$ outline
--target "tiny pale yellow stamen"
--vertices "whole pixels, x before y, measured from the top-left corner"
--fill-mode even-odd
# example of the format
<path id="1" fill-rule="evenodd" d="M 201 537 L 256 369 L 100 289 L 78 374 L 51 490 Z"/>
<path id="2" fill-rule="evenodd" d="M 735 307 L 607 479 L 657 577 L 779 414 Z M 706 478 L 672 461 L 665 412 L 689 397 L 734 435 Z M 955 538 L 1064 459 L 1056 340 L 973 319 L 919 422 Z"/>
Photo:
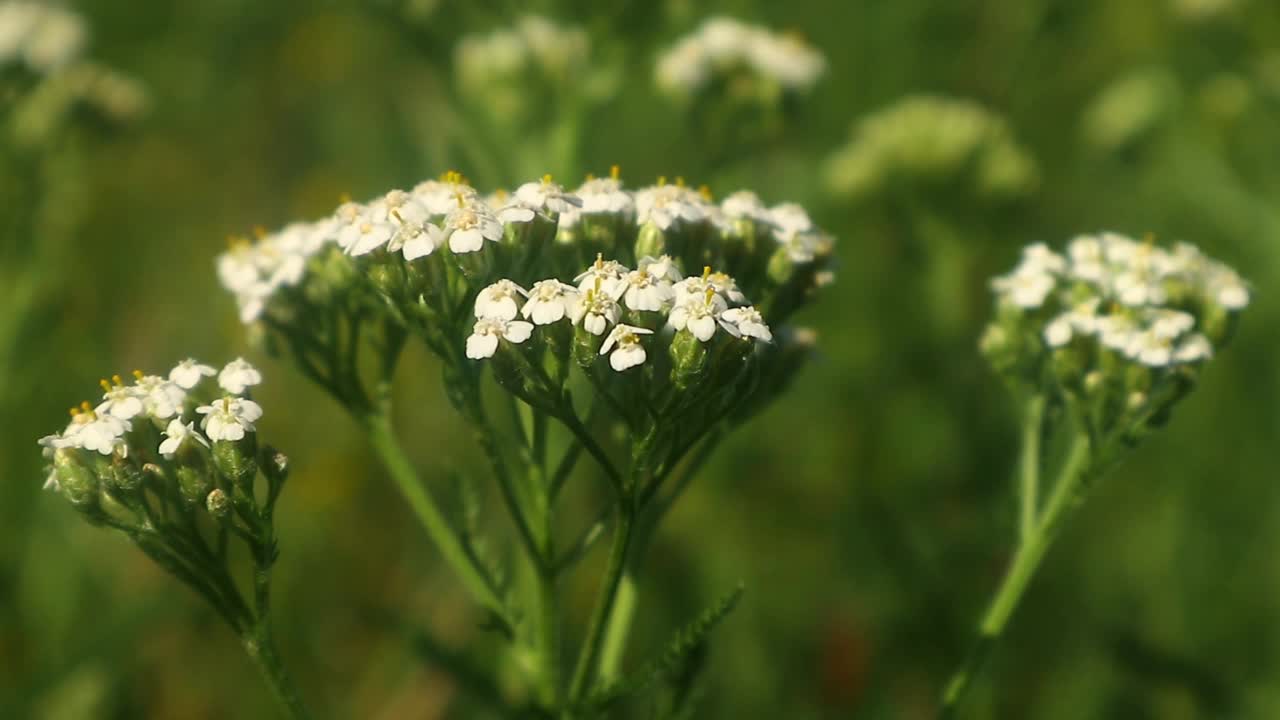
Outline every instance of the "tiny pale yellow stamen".
<path id="1" fill-rule="evenodd" d="M 660 187 L 664 187 L 667 183 L 667 179 L 666 176 L 659 176 L 656 184 Z"/>
<path id="2" fill-rule="evenodd" d="M 80 408 L 82 414 L 92 414 L 92 405 L 87 401 L 82 401 Z"/>
<path id="3" fill-rule="evenodd" d="M 708 264 L 708 266 L 704 266 L 702 277 L 703 280 L 707 280 L 711 274 L 711 268 Z"/>
<path id="4" fill-rule="evenodd" d="M 120 375 L 114 374 L 111 378 L 115 386 L 123 386 L 123 380 Z"/>
<path id="5" fill-rule="evenodd" d="M 541 180 L 543 184 L 552 184 L 552 175 L 548 173 L 542 176 Z"/>
<path id="6" fill-rule="evenodd" d="M 255 237 L 260 240 L 264 239 L 268 234 L 268 232 L 264 226 L 260 225 L 253 225 L 252 231 Z"/>
<path id="7" fill-rule="evenodd" d="M 105 379 L 100 379 L 99 384 L 102 387 L 104 391 L 109 392 L 111 389 L 111 384 Z"/>
<path id="8" fill-rule="evenodd" d="M 144 378 L 144 373 L 138 369 L 132 370 L 132 374 L 136 380 L 140 380 Z"/>
<path id="9" fill-rule="evenodd" d="M 681 176 L 676 176 L 676 186 L 680 188 L 685 188 L 685 179 Z"/>
<path id="10" fill-rule="evenodd" d="M 611 179 L 616 180 L 620 179 L 620 166 L 616 164 L 612 164 L 610 168 L 610 175 Z"/>
<path id="11" fill-rule="evenodd" d="M 339 200 L 339 204 L 346 204 L 352 202 L 353 198 L 349 192 L 344 191 L 339 194 L 338 198 Z"/>

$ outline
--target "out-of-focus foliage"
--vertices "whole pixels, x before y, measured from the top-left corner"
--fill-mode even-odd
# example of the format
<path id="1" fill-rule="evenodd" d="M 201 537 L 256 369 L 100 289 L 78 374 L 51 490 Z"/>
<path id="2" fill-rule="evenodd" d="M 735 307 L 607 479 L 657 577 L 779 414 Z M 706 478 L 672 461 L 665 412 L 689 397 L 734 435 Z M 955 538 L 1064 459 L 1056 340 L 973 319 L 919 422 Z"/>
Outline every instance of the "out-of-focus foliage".
<path id="1" fill-rule="evenodd" d="M 0 307 L 7 345 L 0 356 L 0 717 L 272 717 L 270 699 L 215 615 L 118 539 L 107 540 L 40 488 L 38 438 L 102 372 L 247 351 L 232 300 L 219 289 L 211 265 L 226 236 L 326 212 L 344 192 L 362 198 L 456 167 L 487 188 L 550 172 L 567 184 L 620 163 L 629 179 L 678 174 L 721 195 L 745 185 L 773 201 L 800 200 L 840 239 L 839 281 L 803 320 L 819 330 L 823 352 L 784 401 L 727 442 L 656 539 L 630 661 L 643 664 L 683 622 L 742 580 L 746 593 L 713 638 L 699 716 L 924 718 L 971 639 L 972 623 L 1006 563 L 1015 510 L 1010 487 L 1016 452 L 1014 406 L 975 348 L 991 306 L 987 279 L 1013 265 L 1023 244 L 1104 229 L 1190 241 L 1243 272 L 1256 297 L 1231 347 L 1209 368 L 1170 424 L 1106 479 L 1061 537 L 974 694 L 973 717 L 1269 717 L 1280 714 L 1280 570 L 1270 549 L 1280 541 L 1280 489 L 1273 483 L 1280 398 L 1275 288 L 1280 268 L 1280 6 L 1258 0 L 775 2 L 493 3 L 407 0 L 82 3 L 89 57 L 141 83 L 150 112 L 120 129 L 81 117 L 34 153 L 14 140 L 16 109 L 4 105 L 2 291 L 31 282 L 18 268 L 40 266 L 37 301 Z M 484 712 L 451 676 L 421 658 L 400 623 L 428 626 L 448 648 L 464 647 L 483 630 L 458 589 L 385 479 L 363 476 L 368 451 L 336 406 L 283 365 L 267 363 L 267 430 L 294 460 L 292 487 L 277 516 L 284 555 L 275 572 L 280 644 L 306 694 L 332 717 L 482 717 Z M 713 11 L 800 35 L 827 60 L 815 87 L 772 107 L 672 101 L 654 85 L 654 60 Z M 989 138 L 959 162 L 885 165 L 856 194 L 831 179 L 839 152 L 892 107 L 938 107 L 980 108 Z M 504 78 L 530 86 L 522 126 L 506 125 L 464 88 L 462 38 L 487 38 L 534 10 L 580 32 L 545 76 Z M 424 358 L 413 358 L 399 418 L 425 476 L 439 481 L 479 463 Z M 985 192 L 982 165 L 993 151 L 1023 169 L 1017 192 Z M 585 615 L 593 590 L 587 573 L 565 591 Z"/>

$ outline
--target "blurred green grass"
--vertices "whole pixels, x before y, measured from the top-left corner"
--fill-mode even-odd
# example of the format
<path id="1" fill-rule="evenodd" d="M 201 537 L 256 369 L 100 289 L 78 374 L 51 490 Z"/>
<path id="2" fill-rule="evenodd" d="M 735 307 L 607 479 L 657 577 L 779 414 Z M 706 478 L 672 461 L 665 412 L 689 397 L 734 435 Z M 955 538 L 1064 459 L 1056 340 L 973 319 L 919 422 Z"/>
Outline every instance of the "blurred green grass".
<path id="1" fill-rule="evenodd" d="M 592 127 L 577 166 L 547 153 L 546 169 L 561 174 L 621 165 L 629 179 L 684 175 L 722 194 L 746 185 L 769 201 L 800 200 L 839 238 L 840 278 L 804 321 L 820 331 L 823 352 L 785 400 L 730 440 L 658 537 L 641 606 L 638 651 L 653 650 L 679 622 L 741 579 L 748 594 L 716 638 L 705 717 L 923 718 L 970 638 L 972 623 L 1006 561 L 1014 514 L 1008 483 L 1016 449 L 1011 401 L 978 357 L 974 342 L 989 307 L 986 278 L 1011 266 L 1021 245 L 1103 228 L 1190 241 L 1241 269 L 1257 291 L 1238 336 L 1170 424 L 1106 481 L 1056 546 L 976 694 L 972 716 L 1031 718 L 1273 717 L 1280 713 L 1280 568 L 1271 549 L 1280 541 L 1274 463 L 1280 399 L 1275 334 L 1280 305 L 1270 291 L 1280 274 L 1280 5 L 1242 0 L 1218 16 L 1187 21 L 1170 1 L 723 2 L 718 10 L 802 33 L 828 56 L 828 73 L 781 136 L 714 168 L 681 116 L 651 88 L 651 57 L 711 10 L 675 0 L 651 4 L 534 3 L 528 8 L 587 27 L 597 48 L 624 56 L 624 88 Z M 455 139 L 459 115 L 448 94 L 450 48 L 459 35 L 511 22 L 523 4 L 445 2 L 426 21 L 409 21 L 395 2 L 84 3 L 96 57 L 139 78 L 150 89 L 152 110 L 140 125 L 81 147 L 86 215 L 58 269 L 59 293 L 21 345 L 0 413 L 0 716 L 61 718 L 271 717 L 268 698 L 218 619 L 121 541 L 85 526 L 63 503 L 40 491 L 38 437 L 53 429 L 104 373 L 161 368 L 190 354 L 216 361 L 247 350 L 231 301 L 217 286 L 211 263 L 227 235 L 327 212 L 344 191 L 361 198 L 457 167 L 485 188 L 525 179 L 471 168 Z M 341 412 L 285 366 L 260 359 L 268 376 L 265 428 L 298 468 L 283 503 L 279 602 L 282 650 L 316 705 L 336 717 L 472 716 L 455 688 L 370 617 L 385 608 L 424 623 L 458 646 L 474 635 L 474 616 Z M 859 117 L 921 91 L 977 100 L 1004 117 L 1041 166 L 1039 191 L 1015 204 L 984 206 L 945 184 L 847 202 L 824 194 L 818 169 Z M 430 361 L 420 358 L 402 373 L 402 421 L 428 478 L 477 459 L 441 397 Z M 1140 134 L 1112 150 L 1089 144 L 1081 126 L 1093 99 L 1119 79 L 1154 69 L 1168 79 L 1170 98 Z M 942 264 L 913 211 L 923 204 L 952 236 Z M 1222 100 L 1224 76 L 1245 83 L 1243 108 Z M 592 587 L 584 572 L 570 597 L 585 614 Z"/>

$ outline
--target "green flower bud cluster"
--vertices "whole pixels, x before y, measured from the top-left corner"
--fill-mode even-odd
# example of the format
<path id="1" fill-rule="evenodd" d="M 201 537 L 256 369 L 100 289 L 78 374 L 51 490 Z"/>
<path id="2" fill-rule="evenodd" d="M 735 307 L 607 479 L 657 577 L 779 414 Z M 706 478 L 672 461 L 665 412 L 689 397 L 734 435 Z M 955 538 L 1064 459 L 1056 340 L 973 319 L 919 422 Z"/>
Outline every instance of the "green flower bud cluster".
<path id="1" fill-rule="evenodd" d="M 1080 236 L 1071 241 L 1064 257 L 1037 243 L 1024 249 L 1022 262 L 1011 272 L 992 281 L 997 298 L 996 316 L 980 340 L 981 349 L 995 369 L 1015 384 L 1070 404 L 1095 433 L 1095 440 L 1120 439 L 1131 441 L 1166 420 L 1173 405 L 1191 389 L 1204 364 L 1229 340 L 1240 312 L 1249 304 L 1249 289 L 1236 272 L 1185 243 L 1168 249 L 1113 233 Z"/>
<path id="2" fill-rule="evenodd" d="M 833 153 L 826 165 L 826 185 L 833 194 L 860 200 L 899 185 L 955 184 L 969 189 L 975 197 L 997 199 L 1020 197 L 1035 190 L 1040 179 L 1036 159 L 1015 140 L 1006 121 L 973 101 L 923 95 L 909 97 L 857 121 L 850 142 Z"/>

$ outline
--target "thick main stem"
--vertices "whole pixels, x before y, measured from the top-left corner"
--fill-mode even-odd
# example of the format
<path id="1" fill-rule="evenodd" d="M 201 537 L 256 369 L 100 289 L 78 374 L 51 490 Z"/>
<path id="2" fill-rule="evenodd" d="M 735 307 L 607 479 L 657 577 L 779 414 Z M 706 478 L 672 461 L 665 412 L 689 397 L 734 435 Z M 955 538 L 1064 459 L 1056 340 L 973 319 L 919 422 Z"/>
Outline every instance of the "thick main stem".
<path id="1" fill-rule="evenodd" d="M 624 502 L 617 513 L 617 522 L 607 566 L 575 670 L 569 693 L 570 702 L 580 701 L 590 688 L 595 672 L 605 630 L 608 624 L 626 564 L 627 551 L 630 545 L 634 520 L 634 510 Z"/>
<path id="2" fill-rule="evenodd" d="M 1041 444 L 1046 398 L 1041 394 L 1037 394 L 1028 401 L 1023 430 L 1019 475 L 1019 490 L 1020 510 L 1019 537 L 1020 543 L 1025 543 L 1034 530 L 1037 521 L 1041 455 Z"/>
<path id="3" fill-rule="evenodd" d="M 421 482 L 395 436 L 386 412 L 375 412 L 365 418 L 365 427 L 371 443 L 406 501 L 440 551 L 446 562 L 460 578 L 466 588 L 478 603 L 501 616 L 505 617 L 504 605 L 486 577 L 476 565 L 453 529 L 446 520 L 435 500 Z"/>
<path id="4" fill-rule="evenodd" d="M 1013 563 L 998 589 L 979 626 L 979 636 L 972 650 L 960 668 L 952 677 L 944 690 L 940 719 L 954 718 L 973 679 L 998 641 L 1030 582 L 1069 513 L 1076 505 L 1089 474 L 1090 444 L 1087 434 L 1079 433 L 1073 444 L 1042 515 L 1015 555 Z"/>

